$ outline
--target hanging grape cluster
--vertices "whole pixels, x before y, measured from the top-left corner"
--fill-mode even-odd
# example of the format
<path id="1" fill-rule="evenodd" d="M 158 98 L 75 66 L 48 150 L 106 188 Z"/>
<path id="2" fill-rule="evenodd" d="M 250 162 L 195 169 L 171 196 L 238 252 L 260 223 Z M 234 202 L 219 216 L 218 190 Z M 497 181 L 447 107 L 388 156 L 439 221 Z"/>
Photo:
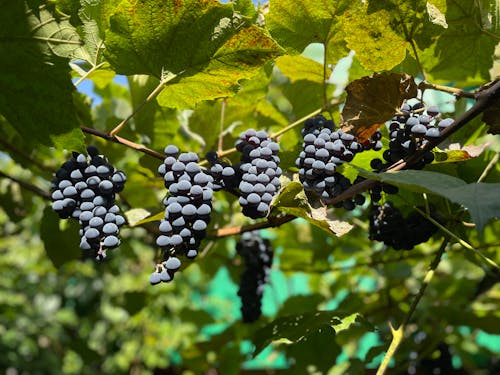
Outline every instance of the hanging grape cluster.
<path id="1" fill-rule="evenodd" d="M 383 152 L 383 156 L 385 163 L 380 159 L 373 159 L 370 166 L 375 170 L 380 171 L 401 159 L 412 155 L 419 148 L 423 146 L 431 139 L 439 137 L 442 130 L 450 126 L 453 122 L 452 118 L 441 119 L 441 115 L 437 107 L 432 106 L 427 109 L 419 102 L 411 106 L 407 102 L 402 106 L 399 114 L 396 114 L 388 125 L 390 136 L 389 149 Z M 426 164 L 431 163 L 434 159 L 433 153 L 429 151 L 416 163 L 410 167 L 416 169 L 422 169 Z"/>
<path id="2" fill-rule="evenodd" d="M 192 260 L 197 256 L 201 241 L 206 235 L 206 231 L 212 209 L 213 185 L 213 178 L 198 166 L 199 158 L 194 152 L 179 153 L 179 149 L 174 145 L 170 145 L 165 148 L 165 159 L 158 169 L 159 174 L 163 177 L 165 186 L 169 192 L 168 196 L 164 198 L 165 214 L 159 226 L 160 235 L 155 242 L 163 250 L 165 263 L 173 256 L 184 256 Z M 159 281 L 172 281 L 174 272 L 180 267 L 169 268 L 168 263 L 158 265 L 150 278 L 151 283 L 155 284 L 157 279 L 156 273 L 160 274 L 164 269 L 170 275 L 169 279 L 165 277 Z"/>
<path id="3" fill-rule="evenodd" d="M 248 232 L 243 234 L 236 246 L 237 253 L 244 259 L 245 269 L 241 274 L 240 285 L 238 292 L 242 302 L 241 309 L 243 322 L 248 323 L 256 321 L 261 315 L 262 298 L 265 284 L 269 281 L 269 276 L 273 258 L 272 248 L 269 240 L 261 238 L 258 232 Z"/>
<path id="4" fill-rule="evenodd" d="M 376 203 L 372 204 L 371 210 L 369 216 L 369 239 L 379 241 L 397 250 L 411 250 L 415 246 L 421 243 L 427 242 L 433 234 L 437 231 L 437 227 L 431 222 L 417 212 L 412 212 L 405 218 L 400 210 L 394 206 L 392 202 L 388 201 L 381 205 Z"/>
<path id="5" fill-rule="evenodd" d="M 115 194 L 123 190 L 126 179 L 125 172 L 116 170 L 105 157 L 99 154 L 98 149 L 94 146 L 88 146 L 87 151 L 89 156 L 74 152 L 72 158 L 61 166 L 55 173 L 55 178 L 52 183 L 52 208 L 62 219 L 73 218 L 78 220 L 81 226 L 80 233 L 80 247 L 88 255 L 101 259 L 106 258 L 106 250 L 116 248 L 120 243 L 118 235 L 121 226 L 125 223 L 125 219 L 120 214 L 120 209 L 115 203 Z"/>
<path id="6" fill-rule="evenodd" d="M 365 145 L 359 143 L 354 136 L 339 129 L 335 130 L 335 123 L 331 120 L 327 120 L 323 115 L 318 115 L 306 120 L 302 132 L 303 139 L 302 150 L 295 162 L 299 169 L 298 174 L 305 191 L 319 196 L 322 201 L 327 202 L 347 189 L 352 185 L 350 180 L 336 170 L 344 162 L 351 162 L 356 154 L 366 149 L 378 150 L 382 148 L 380 140 L 381 134 L 377 131 Z M 364 204 L 364 197 L 360 195 L 353 200 L 346 200 L 342 203 L 346 209 L 353 209 L 355 203 Z"/>
<path id="7" fill-rule="evenodd" d="M 271 140 L 266 132 L 262 130 L 256 131 L 253 129 L 249 129 L 239 135 L 239 138 L 235 144 L 236 148 L 241 154 L 241 162 L 240 169 L 242 177 L 238 187 L 241 194 L 239 201 L 244 215 L 254 219 L 266 217 L 269 211 L 271 202 L 273 198 L 278 192 L 281 186 L 280 179 L 282 171 L 279 165 L 280 159 L 278 155 L 279 151 L 279 145 Z"/>

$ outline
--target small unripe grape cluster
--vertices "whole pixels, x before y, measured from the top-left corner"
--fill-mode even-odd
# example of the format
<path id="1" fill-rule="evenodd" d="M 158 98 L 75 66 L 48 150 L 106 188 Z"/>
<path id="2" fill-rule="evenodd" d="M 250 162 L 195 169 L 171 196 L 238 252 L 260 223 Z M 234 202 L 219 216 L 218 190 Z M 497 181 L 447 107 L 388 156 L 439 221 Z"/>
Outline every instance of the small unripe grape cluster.
<path id="1" fill-rule="evenodd" d="M 412 155 L 418 149 L 423 146 L 431 139 L 438 138 L 443 130 L 453 124 L 454 120 L 450 118 L 441 119 L 441 114 L 437 107 L 433 106 L 425 108 L 423 104 L 419 102 L 413 105 L 406 103 L 400 108 L 400 113 L 394 116 L 388 126 L 390 136 L 389 149 L 383 152 L 383 156 L 385 163 L 380 159 L 373 159 L 370 166 L 375 170 L 379 171 L 404 158 Z M 413 169 L 421 169 L 427 164 L 431 163 L 434 159 L 434 154 L 430 151 L 423 155 L 422 159 L 410 167 Z"/>
<path id="2" fill-rule="evenodd" d="M 417 212 L 413 212 L 405 218 L 400 210 L 394 206 L 392 202 L 388 201 L 381 205 L 376 203 L 372 204 L 371 210 L 369 216 L 369 238 L 383 243 L 394 248 L 396 250 L 411 250 L 415 246 L 421 243 L 427 242 L 433 234 L 437 231 L 437 227 L 431 222 Z"/>
<path id="3" fill-rule="evenodd" d="M 265 284 L 269 281 L 269 276 L 273 258 L 272 248 L 269 240 L 261 238 L 258 232 L 248 232 L 243 234 L 236 246 L 237 253 L 244 259 L 245 269 L 241 275 L 238 294 L 242 301 L 241 309 L 243 322 L 248 323 L 256 321 L 261 316 L 262 299 Z"/>
<path id="4" fill-rule="evenodd" d="M 241 194 L 239 201 L 243 214 L 246 216 L 254 219 L 266 217 L 270 209 L 270 205 L 273 198 L 279 191 L 281 187 L 280 177 L 283 172 L 279 166 L 280 160 L 278 155 L 280 148 L 277 143 L 272 141 L 266 132 L 262 130 L 256 131 L 253 129 L 249 129 L 240 134 L 235 146 L 238 151 L 242 153 L 240 169 L 242 177 L 238 187 Z"/>
<path id="5" fill-rule="evenodd" d="M 120 227 L 125 223 L 124 217 L 120 215 L 120 209 L 115 203 L 115 194 L 123 190 L 126 179 L 125 172 L 116 170 L 103 155 L 99 155 L 98 149 L 94 146 L 88 146 L 87 151 L 89 156 L 75 152 L 70 160 L 64 163 L 55 173 L 56 177 L 52 183 L 52 207 L 62 219 L 71 218 L 78 219 L 81 226 L 80 233 L 81 238 L 80 248 L 100 260 L 106 257 L 106 250 L 115 248 L 121 243 L 118 236 Z"/>

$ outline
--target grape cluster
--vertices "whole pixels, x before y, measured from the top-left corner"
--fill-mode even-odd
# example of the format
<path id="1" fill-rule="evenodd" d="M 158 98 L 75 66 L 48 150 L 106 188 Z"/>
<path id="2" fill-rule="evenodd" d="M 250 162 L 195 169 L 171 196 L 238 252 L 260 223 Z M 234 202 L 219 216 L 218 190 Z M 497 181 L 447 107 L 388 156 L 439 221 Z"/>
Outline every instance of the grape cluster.
<path id="1" fill-rule="evenodd" d="M 220 160 L 216 152 L 212 151 L 206 154 L 206 159 L 209 163 L 210 167 L 207 172 L 212 176 L 213 180 L 213 190 L 218 191 L 224 189 L 234 189 L 238 186 L 241 181 L 241 174 L 238 166 L 233 166 L 226 162 Z"/>
<path id="2" fill-rule="evenodd" d="M 335 131 L 335 123 L 331 120 L 327 120 L 323 115 L 317 115 L 306 120 L 302 132 L 303 139 L 302 150 L 295 162 L 299 170 L 299 177 L 305 191 L 319 196 L 322 201 L 327 202 L 344 191 L 352 185 L 350 180 L 336 170 L 343 162 L 351 162 L 356 154 L 366 149 L 381 150 L 380 132 L 375 132 L 371 139 L 364 145 L 358 142 L 354 136 L 339 129 Z M 352 199 L 339 203 L 347 209 L 353 209 L 355 204 L 364 204 L 364 198 L 361 194 Z"/>
<path id="3" fill-rule="evenodd" d="M 213 178 L 198 166 L 199 157 L 193 152 L 179 153 L 179 149 L 175 145 L 170 145 L 165 148 L 166 156 L 163 163 L 159 166 L 158 171 L 163 178 L 165 185 L 169 191 L 169 195 L 164 199 L 165 215 L 159 226 L 160 234 L 155 242 L 164 252 L 164 258 L 167 263 L 175 255 L 182 255 L 193 260 L 197 255 L 201 240 L 206 236 L 206 231 L 212 209 L 213 185 Z M 156 280 L 155 273 L 161 268 L 169 270 L 168 266 L 158 265 L 156 270 L 151 277 L 151 283 Z M 173 271 L 169 271 L 170 279 L 160 281 L 170 281 L 173 276 Z"/>
<path id="4" fill-rule="evenodd" d="M 241 158 L 240 172 L 242 176 L 239 185 L 239 189 L 241 194 L 239 201 L 244 215 L 253 219 L 266 217 L 270 208 L 270 203 L 281 187 L 280 178 L 282 171 L 279 165 L 280 159 L 278 155 L 279 151 L 279 145 L 271 140 L 266 132 L 262 130 L 258 131 L 249 129 L 239 135 L 239 139 L 235 142 L 236 149 L 242 153 Z"/>
<path id="5" fill-rule="evenodd" d="M 439 137 L 442 130 L 450 126 L 454 120 L 450 118 L 442 119 L 438 108 L 430 105 L 427 109 L 419 102 L 411 106 L 407 102 L 400 108 L 400 113 L 394 116 L 388 125 L 390 136 L 389 149 L 383 152 L 383 156 L 385 163 L 380 159 L 373 159 L 370 166 L 375 170 L 380 171 L 401 159 L 410 156 L 419 148 L 425 145 L 431 139 Z M 422 169 L 426 164 L 431 163 L 434 159 L 433 153 L 429 151 L 416 163 L 410 167 L 416 169 Z"/>
<path id="6" fill-rule="evenodd" d="M 73 153 L 73 157 L 62 165 L 55 173 L 55 178 L 52 183 L 52 208 L 62 219 L 71 218 L 78 219 L 81 226 L 80 233 L 81 238 L 80 248 L 98 259 L 106 258 L 106 250 L 116 248 L 120 243 L 118 236 L 120 227 L 125 223 L 125 219 L 120 214 L 119 208 L 115 203 L 115 194 L 123 190 L 126 179 L 125 172 L 117 171 L 98 151 L 95 146 L 88 146 L 87 151 L 89 158 L 85 154 Z"/>
<path id="7" fill-rule="evenodd" d="M 405 218 L 401 212 L 389 200 L 381 205 L 376 203 L 372 205 L 369 217 L 369 239 L 379 241 L 398 250 L 411 250 L 415 246 L 421 243 L 427 242 L 430 238 L 437 230 L 436 226 L 417 212 L 413 212 Z"/>
<path id="8" fill-rule="evenodd" d="M 256 321 L 261 316 L 261 309 L 264 286 L 268 281 L 273 258 L 273 253 L 269 240 L 261 238 L 257 232 L 248 232 L 243 234 L 236 246 L 237 253 L 243 258 L 245 265 L 245 269 L 241 275 L 240 284 L 238 295 L 240 296 L 242 303 L 241 309 L 243 322 L 248 323 Z"/>

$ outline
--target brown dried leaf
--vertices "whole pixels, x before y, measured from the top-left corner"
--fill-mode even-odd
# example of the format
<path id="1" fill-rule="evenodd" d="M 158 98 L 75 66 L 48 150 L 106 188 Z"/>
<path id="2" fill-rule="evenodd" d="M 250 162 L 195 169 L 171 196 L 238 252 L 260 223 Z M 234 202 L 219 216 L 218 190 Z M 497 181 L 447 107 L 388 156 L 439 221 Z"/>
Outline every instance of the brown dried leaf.
<path id="1" fill-rule="evenodd" d="M 347 131 L 358 137 L 360 141 L 368 139 L 383 123 L 391 118 L 400 108 L 404 100 L 412 98 L 417 95 L 417 86 L 414 81 L 413 77 L 407 74 L 387 73 L 377 73 L 370 76 L 363 77 L 350 83 L 346 88 L 347 96 L 346 102 L 341 117 L 342 130 Z"/>

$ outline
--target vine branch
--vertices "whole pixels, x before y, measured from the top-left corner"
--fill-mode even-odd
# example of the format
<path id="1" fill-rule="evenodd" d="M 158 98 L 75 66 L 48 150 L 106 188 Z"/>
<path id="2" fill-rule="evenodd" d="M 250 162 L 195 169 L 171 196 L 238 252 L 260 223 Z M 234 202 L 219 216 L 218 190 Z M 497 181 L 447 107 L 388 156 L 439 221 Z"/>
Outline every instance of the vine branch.
<path id="1" fill-rule="evenodd" d="M 435 271 L 439 264 L 448 242 L 449 241 L 445 238 L 431 263 L 418 292 L 412 302 L 409 310 L 400 326 L 396 329 L 389 323 L 390 331 L 391 329 L 392 339 L 389 347 L 375 375 L 383 375 L 387 369 L 390 361 L 394 356 L 404 337 L 404 332 L 414 313 L 418 304 L 422 298 L 427 287 L 433 278 Z"/>
<path id="2" fill-rule="evenodd" d="M 418 86 L 421 90 L 430 89 L 438 91 L 446 92 L 447 93 L 452 94 L 459 98 L 463 97 L 468 98 L 475 99 L 477 95 L 473 92 L 464 91 L 464 90 L 458 88 L 435 84 L 429 82 L 424 79 Z"/>
<path id="3" fill-rule="evenodd" d="M 41 197 L 45 199 L 50 199 L 51 197 L 49 193 L 45 191 L 34 185 L 22 180 L 20 180 L 3 172 L 0 171 L 0 177 L 5 178 L 13 182 L 18 184 L 22 188 L 26 190 L 30 191 Z"/>
<path id="4" fill-rule="evenodd" d="M 112 136 L 108 134 L 92 128 L 81 126 L 81 130 L 85 133 L 89 134 L 105 139 L 105 140 L 120 144 L 133 149 L 139 151 L 156 158 L 162 161 L 165 157 L 164 155 L 154 150 L 150 149 L 145 146 L 131 141 L 125 138 L 116 135 Z"/>

